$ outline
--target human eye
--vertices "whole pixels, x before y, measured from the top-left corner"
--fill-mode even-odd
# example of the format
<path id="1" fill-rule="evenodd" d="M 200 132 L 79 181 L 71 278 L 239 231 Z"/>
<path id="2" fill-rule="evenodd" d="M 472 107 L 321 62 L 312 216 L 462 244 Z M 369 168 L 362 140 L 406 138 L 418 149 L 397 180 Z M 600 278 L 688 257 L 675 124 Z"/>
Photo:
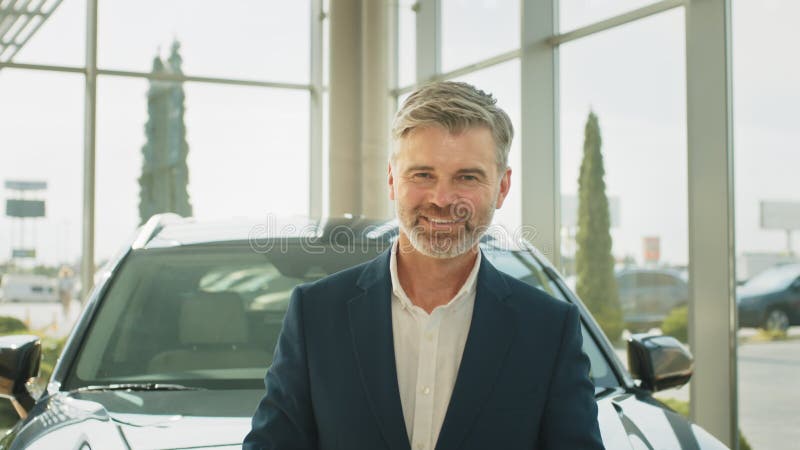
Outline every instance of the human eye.
<path id="1" fill-rule="evenodd" d="M 412 178 L 418 180 L 427 180 L 432 179 L 432 174 L 428 172 L 417 172 L 412 174 Z"/>

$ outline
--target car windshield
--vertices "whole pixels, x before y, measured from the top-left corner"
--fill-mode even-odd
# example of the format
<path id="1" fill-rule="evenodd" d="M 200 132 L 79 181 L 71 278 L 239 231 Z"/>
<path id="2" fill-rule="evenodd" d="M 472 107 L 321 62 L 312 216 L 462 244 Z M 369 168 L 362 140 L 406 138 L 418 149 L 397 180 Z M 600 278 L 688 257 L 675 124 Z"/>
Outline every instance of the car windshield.
<path id="1" fill-rule="evenodd" d="M 794 264 L 789 264 L 770 268 L 758 274 L 746 282 L 743 286 L 744 290 L 750 292 L 769 292 L 781 290 L 787 288 L 800 274 L 800 265 Z"/>
<path id="2" fill-rule="evenodd" d="M 267 253 L 259 253 L 246 246 L 182 247 L 133 251 L 117 271 L 88 330 L 83 343 L 64 383 L 65 389 L 114 384 L 137 383 L 175 384 L 211 389 L 263 388 L 263 375 L 270 364 L 292 289 L 300 283 L 312 281 L 373 258 L 383 250 L 375 245 L 345 252 L 340 248 L 330 247 L 310 249 L 297 245 L 284 245 Z M 530 253 L 492 250 L 483 253 L 498 268 L 563 300 L 563 296 Z M 592 361 L 592 375 L 599 386 L 616 385 L 616 381 L 603 355 L 584 328 L 584 349 Z"/>

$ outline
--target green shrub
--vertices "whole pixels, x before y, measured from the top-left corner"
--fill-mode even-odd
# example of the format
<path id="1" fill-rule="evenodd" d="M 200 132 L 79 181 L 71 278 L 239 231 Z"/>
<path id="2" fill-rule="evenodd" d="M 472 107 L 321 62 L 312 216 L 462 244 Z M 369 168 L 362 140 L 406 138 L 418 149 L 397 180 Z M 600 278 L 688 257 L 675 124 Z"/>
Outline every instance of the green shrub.
<path id="1" fill-rule="evenodd" d="M 28 331 L 27 327 L 24 322 L 14 317 L 4 316 L 0 316 L 0 335 L 15 334 Z"/>
<path id="2" fill-rule="evenodd" d="M 771 330 L 759 329 L 758 334 L 753 341 L 776 341 L 785 340 L 789 337 L 785 330 Z"/>
<path id="3" fill-rule="evenodd" d="M 674 337 L 684 343 L 688 342 L 688 305 L 683 305 L 672 310 L 662 323 L 661 328 L 663 334 Z"/>
<path id="4" fill-rule="evenodd" d="M 689 403 L 684 401 L 669 398 L 669 399 L 659 399 L 658 400 L 666 405 L 677 413 L 685 417 L 689 418 Z M 739 433 L 739 450 L 752 450 L 749 444 L 743 435 L 740 428 Z"/>

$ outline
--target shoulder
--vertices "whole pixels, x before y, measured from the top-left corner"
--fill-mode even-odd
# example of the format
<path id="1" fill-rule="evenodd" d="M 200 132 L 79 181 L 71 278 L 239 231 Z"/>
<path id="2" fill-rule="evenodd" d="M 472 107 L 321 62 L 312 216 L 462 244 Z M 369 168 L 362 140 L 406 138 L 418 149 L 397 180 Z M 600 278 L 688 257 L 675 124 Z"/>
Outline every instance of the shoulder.
<path id="1" fill-rule="evenodd" d="M 303 299 L 304 303 L 318 303 L 322 301 L 326 303 L 335 302 L 343 302 L 362 292 L 358 285 L 358 281 L 366 269 L 376 262 L 376 258 L 314 281 L 298 285 L 296 289 Z"/>
<path id="2" fill-rule="evenodd" d="M 543 290 L 533 286 L 503 272 L 498 270 L 502 278 L 506 283 L 510 290 L 510 294 L 505 300 L 508 305 L 523 317 L 528 317 L 534 314 L 538 319 L 555 320 L 563 321 L 568 314 L 573 310 L 577 311 L 577 307 L 566 301 L 554 297 Z"/>

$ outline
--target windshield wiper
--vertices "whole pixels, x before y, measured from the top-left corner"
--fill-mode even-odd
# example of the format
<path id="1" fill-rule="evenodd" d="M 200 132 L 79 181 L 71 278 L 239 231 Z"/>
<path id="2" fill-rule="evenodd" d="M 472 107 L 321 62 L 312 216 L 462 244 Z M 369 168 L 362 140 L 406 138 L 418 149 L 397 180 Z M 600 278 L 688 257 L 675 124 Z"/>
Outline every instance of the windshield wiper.
<path id="1" fill-rule="evenodd" d="M 202 390 L 202 388 L 184 386 L 179 384 L 144 383 L 120 383 L 122 384 L 93 385 L 77 388 L 70 391 L 71 393 L 90 392 L 117 391 L 173 391 Z"/>

